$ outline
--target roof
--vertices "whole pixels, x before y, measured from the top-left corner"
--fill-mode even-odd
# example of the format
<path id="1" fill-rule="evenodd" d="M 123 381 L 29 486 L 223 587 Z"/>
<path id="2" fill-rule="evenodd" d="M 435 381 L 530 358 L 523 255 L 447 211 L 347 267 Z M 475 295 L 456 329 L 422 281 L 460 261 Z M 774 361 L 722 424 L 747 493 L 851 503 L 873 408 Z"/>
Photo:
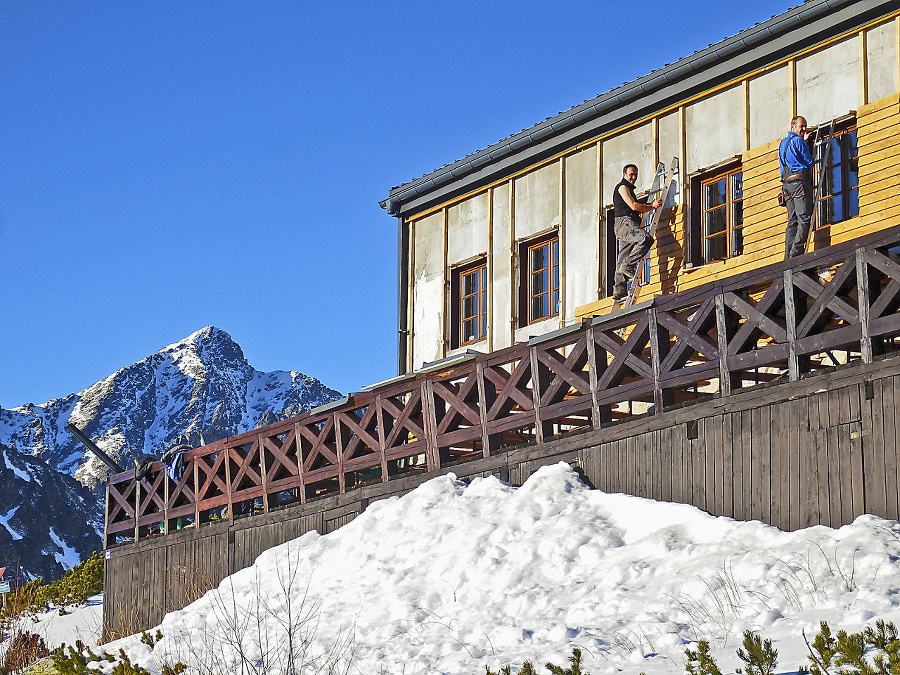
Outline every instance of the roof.
<path id="1" fill-rule="evenodd" d="M 817 44 L 897 9 L 897 0 L 809 0 L 737 34 L 569 109 L 434 171 L 391 189 L 387 198 L 379 203 L 392 215 L 410 215 L 471 191 L 590 139 L 644 117 L 649 114 Z"/>

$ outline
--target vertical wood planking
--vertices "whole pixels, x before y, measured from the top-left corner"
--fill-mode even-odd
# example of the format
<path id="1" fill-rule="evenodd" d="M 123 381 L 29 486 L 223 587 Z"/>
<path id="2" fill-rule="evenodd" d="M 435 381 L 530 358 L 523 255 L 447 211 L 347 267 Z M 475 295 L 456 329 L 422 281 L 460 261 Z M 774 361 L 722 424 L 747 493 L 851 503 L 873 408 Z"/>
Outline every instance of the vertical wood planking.
<path id="1" fill-rule="evenodd" d="M 886 489 L 886 517 L 895 520 L 900 519 L 900 509 L 898 509 L 898 496 L 900 496 L 900 483 L 898 479 L 896 405 L 898 401 L 897 376 L 881 379 L 882 385 L 884 416 L 883 415 L 884 429 L 885 477 Z"/>

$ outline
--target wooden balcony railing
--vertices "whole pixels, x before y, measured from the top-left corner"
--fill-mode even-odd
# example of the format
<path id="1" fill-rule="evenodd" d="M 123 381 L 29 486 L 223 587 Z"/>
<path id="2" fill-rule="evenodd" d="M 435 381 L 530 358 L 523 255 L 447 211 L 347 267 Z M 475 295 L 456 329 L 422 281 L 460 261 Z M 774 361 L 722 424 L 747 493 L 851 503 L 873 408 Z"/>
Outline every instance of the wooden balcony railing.
<path id="1" fill-rule="evenodd" d="M 181 480 L 168 480 L 162 465 L 156 464 L 145 478 L 136 482 L 132 470 L 109 478 L 106 518 L 107 544 L 224 519 L 233 519 L 352 490 L 356 488 L 499 453 L 508 448 L 582 430 L 598 429 L 628 419 L 781 381 L 794 381 L 809 373 L 857 362 L 867 363 L 892 350 L 900 329 L 900 226 L 683 292 L 662 297 L 491 353 L 464 355 L 434 365 L 427 371 L 399 378 L 321 409 L 189 451 Z"/>

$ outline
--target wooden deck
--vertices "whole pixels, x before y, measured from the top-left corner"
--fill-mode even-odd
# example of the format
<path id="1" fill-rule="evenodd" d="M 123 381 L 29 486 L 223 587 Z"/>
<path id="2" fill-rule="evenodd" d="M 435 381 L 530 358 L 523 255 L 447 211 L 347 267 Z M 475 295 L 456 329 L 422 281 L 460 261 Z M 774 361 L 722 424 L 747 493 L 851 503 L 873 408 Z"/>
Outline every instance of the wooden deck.
<path id="1" fill-rule="evenodd" d="M 168 537 L 185 528 L 201 530 L 219 522 L 275 513 L 286 507 L 312 505 L 331 497 L 497 457 L 517 447 L 608 429 L 615 436 L 625 431 L 618 426 L 643 419 L 642 426 L 669 411 L 681 410 L 698 425 L 710 423 L 700 419 L 702 404 L 744 392 L 797 382 L 817 374 L 875 364 L 894 353 L 894 342 L 900 335 L 900 226 L 672 295 L 658 297 L 618 313 L 586 320 L 578 325 L 489 354 L 475 355 L 353 395 L 340 404 L 189 451 L 182 479 L 170 481 L 159 464 L 139 483 L 131 470 L 109 478 L 106 517 L 106 547 L 151 538 Z M 625 451 L 637 473 L 643 465 Z"/>

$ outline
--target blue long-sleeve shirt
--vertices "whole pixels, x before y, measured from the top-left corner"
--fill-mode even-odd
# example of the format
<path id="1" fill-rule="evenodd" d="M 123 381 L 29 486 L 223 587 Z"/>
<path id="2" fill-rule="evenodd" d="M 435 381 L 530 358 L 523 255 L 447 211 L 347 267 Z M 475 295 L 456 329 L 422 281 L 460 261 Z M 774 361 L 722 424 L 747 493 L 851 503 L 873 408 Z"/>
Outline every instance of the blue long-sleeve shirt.
<path id="1" fill-rule="evenodd" d="M 809 170 L 814 163 L 814 159 L 806 142 L 801 136 L 791 130 L 787 136 L 783 139 L 779 147 L 779 160 L 782 176 L 803 172 Z"/>

